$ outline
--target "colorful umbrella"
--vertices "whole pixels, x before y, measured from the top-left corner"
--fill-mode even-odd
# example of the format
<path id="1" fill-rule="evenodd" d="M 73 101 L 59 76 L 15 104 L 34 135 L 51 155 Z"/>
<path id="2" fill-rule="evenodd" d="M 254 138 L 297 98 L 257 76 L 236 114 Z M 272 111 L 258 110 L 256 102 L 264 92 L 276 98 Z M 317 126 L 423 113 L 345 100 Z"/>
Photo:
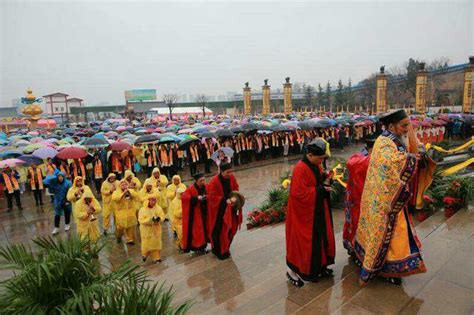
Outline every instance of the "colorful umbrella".
<path id="1" fill-rule="evenodd" d="M 215 132 L 215 133 L 217 137 L 231 137 L 235 136 L 235 133 L 228 129 L 220 129 Z"/>
<path id="2" fill-rule="evenodd" d="M 92 138 L 88 138 L 82 142 L 82 146 L 83 145 L 88 148 L 101 148 L 109 146 L 110 144 L 105 138 L 99 137 L 90 137 Z"/>
<path id="3" fill-rule="evenodd" d="M 35 144 L 31 144 L 23 148 L 23 152 L 26 154 L 29 154 L 34 152 L 35 150 L 46 147 L 44 144 L 36 143 Z"/>
<path id="4" fill-rule="evenodd" d="M 115 142 L 110 145 L 110 149 L 114 151 L 117 151 L 130 150 L 132 147 L 130 143 L 123 141 L 119 141 Z"/>
<path id="5" fill-rule="evenodd" d="M 84 149 L 76 147 L 69 147 L 61 150 L 56 156 L 57 158 L 62 159 L 78 159 L 83 158 L 87 156 L 87 152 Z"/>
<path id="6" fill-rule="evenodd" d="M 12 149 L 10 150 L 6 150 L 2 152 L 0 152 L 0 157 L 4 159 L 9 158 L 16 158 L 22 155 L 22 152 L 18 150 Z"/>
<path id="7" fill-rule="evenodd" d="M 169 136 L 163 136 L 165 137 L 161 137 L 159 141 L 157 142 L 162 144 L 167 143 L 175 142 L 177 141 L 176 139 Z"/>
<path id="8" fill-rule="evenodd" d="M 40 148 L 36 150 L 33 152 L 33 156 L 35 156 L 42 159 L 53 158 L 58 154 L 58 151 L 54 149 L 49 147 L 44 147 L 46 148 Z"/>
<path id="9" fill-rule="evenodd" d="M 198 142 L 199 140 L 199 138 L 193 135 L 184 135 L 182 140 L 179 142 L 179 146 L 180 148 L 184 148 L 186 147 L 193 142 Z"/>
<path id="10" fill-rule="evenodd" d="M 139 137 L 135 139 L 134 143 L 137 144 L 150 144 L 158 142 L 159 139 L 160 141 L 160 136 L 156 134 L 147 134 L 149 135 L 144 135 Z"/>
<path id="11" fill-rule="evenodd" d="M 8 159 L 1 161 L 0 162 L 0 168 L 4 168 L 9 167 L 11 168 L 23 165 L 25 162 L 16 158 L 10 158 L 12 159 Z"/>

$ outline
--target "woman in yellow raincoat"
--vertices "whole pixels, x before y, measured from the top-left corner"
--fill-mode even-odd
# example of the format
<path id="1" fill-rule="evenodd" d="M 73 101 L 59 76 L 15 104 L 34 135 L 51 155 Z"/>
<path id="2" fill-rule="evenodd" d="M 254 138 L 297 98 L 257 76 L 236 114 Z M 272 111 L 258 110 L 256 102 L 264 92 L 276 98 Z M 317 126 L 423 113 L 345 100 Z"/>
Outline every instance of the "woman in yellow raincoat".
<path id="1" fill-rule="evenodd" d="M 103 220 L 104 235 L 106 235 L 109 229 L 110 225 L 110 215 L 114 216 L 114 209 L 112 199 L 112 195 L 114 191 L 118 189 L 118 182 L 114 173 L 110 173 L 105 181 L 101 184 L 101 191 L 103 206 L 103 210 L 102 214 Z"/>
<path id="2" fill-rule="evenodd" d="M 159 194 L 152 194 L 147 196 L 139 213 L 140 233 L 142 242 L 141 247 L 142 258 L 145 263 L 148 256 L 151 256 L 154 263 L 161 262 L 162 236 L 162 227 L 161 225 L 165 217 L 163 211 L 157 202 L 159 197 Z"/>
<path id="3" fill-rule="evenodd" d="M 132 189 L 138 194 L 142 185 L 140 181 L 134 174 L 131 170 L 126 170 L 124 175 L 124 179 L 128 182 L 129 188 L 130 189 Z M 135 204 L 135 209 L 137 215 L 139 210 L 140 209 L 142 204 L 138 197 Z"/>
<path id="4" fill-rule="evenodd" d="M 93 242 L 97 241 L 100 235 L 99 226 L 97 218 L 98 214 L 101 212 L 101 208 L 100 204 L 91 192 L 86 191 L 82 196 L 76 203 L 75 208 L 76 208 L 77 224 L 77 230 L 78 234 L 81 239 L 88 239 Z"/>
<path id="5" fill-rule="evenodd" d="M 142 188 L 139 193 L 139 198 L 141 203 L 144 204 L 142 203 L 146 200 L 147 196 L 154 194 L 159 194 L 159 192 L 157 188 L 155 186 L 153 180 L 152 180 L 149 178 L 147 178 L 144 183 Z"/>
<path id="6" fill-rule="evenodd" d="M 172 215 L 171 218 L 171 223 L 174 230 L 176 234 L 176 239 L 177 237 L 176 243 L 179 249 L 181 249 L 182 229 L 182 207 L 181 194 L 187 189 L 181 187 L 176 190 L 175 196 L 171 202 L 169 208 Z"/>
<path id="7" fill-rule="evenodd" d="M 171 225 L 172 229 L 176 232 L 173 224 L 173 214 L 171 204 L 175 197 L 177 189 L 182 188 L 180 189 L 186 190 L 187 187 L 181 181 L 181 177 L 178 175 L 174 175 L 172 178 L 171 185 L 170 183 L 167 187 L 167 196 L 169 208 L 168 209 L 168 216 L 171 221 Z"/>
<path id="8" fill-rule="evenodd" d="M 158 167 L 155 167 L 152 172 L 152 176 L 149 178 L 155 185 L 155 186 L 158 190 L 160 197 L 158 201 L 159 206 L 160 206 L 165 214 L 167 214 L 168 208 L 168 202 L 167 191 L 166 187 L 168 184 L 168 179 L 163 174 L 162 176 Z"/>
<path id="9" fill-rule="evenodd" d="M 124 234 L 125 234 L 127 244 L 134 245 L 135 239 L 135 229 L 137 222 L 136 210 L 135 206 L 139 199 L 138 195 L 134 189 L 130 189 L 128 182 L 126 179 L 120 181 L 119 188 L 112 193 L 112 201 L 115 209 L 116 229 L 117 242 L 120 243 Z"/>
<path id="10" fill-rule="evenodd" d="M 75 206 L 77 202 L 77 201 L 81 199 L 84 193 L 88 192 L 88 193 L 92 194 L 90 187 L 84 184 L 84 178 L 80 176 L 78 176 L 74 178 L 73 185 L 68 191 L 66 198 L 72 205 L 72 209 L 73 217 L 77 225 L 77 216 Z"/>

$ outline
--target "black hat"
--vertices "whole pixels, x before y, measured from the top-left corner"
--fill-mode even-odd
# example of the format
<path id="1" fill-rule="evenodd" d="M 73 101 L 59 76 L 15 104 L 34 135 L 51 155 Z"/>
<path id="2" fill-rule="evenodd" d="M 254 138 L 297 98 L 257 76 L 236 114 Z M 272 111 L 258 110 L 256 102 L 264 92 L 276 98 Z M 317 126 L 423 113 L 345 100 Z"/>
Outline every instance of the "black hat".
<path id="1" fill-rule="evenodd" d="M 222 172 L 226 171 L 230 169 L 232 169 L 232 164 L 230 163 L 225 163 L 220 166 L 220 171 Z"/>
<path id="2" fill-rule="evenodd" d="M 307 153 L 310 153 L 317 156 L 322 156 L 326 155 L 327 149 L 327 143 L 321 138 L 317 138 L 313 140 L 307 145 Z"/>
<path id="3" fill-rule="evenodd" d="M 375 137 L 374 137 L 367 137 L 366 139 L 365 137 L 365 142 L 368 149 L 374 148 L 373 147 L 375 143 L 376 139 Z"/>
<path id="4" fill-rule="evenodd" d="M 400 109 L 387 113 L 383 114 L 379 119 L 383 124 L 387 126 L 388 125 L 392 123 L 396 123 L 406 118 L 408 118 L 408 114 L 406 113 L 404 109 Z"/>
<path id="5" fill-rule="evenodd" d="M 206 176 L 202 173 L 196 173 L 193 175 L 193 179 L 196 181 L 197 181 L 201 178 L 205 177 Z"/>

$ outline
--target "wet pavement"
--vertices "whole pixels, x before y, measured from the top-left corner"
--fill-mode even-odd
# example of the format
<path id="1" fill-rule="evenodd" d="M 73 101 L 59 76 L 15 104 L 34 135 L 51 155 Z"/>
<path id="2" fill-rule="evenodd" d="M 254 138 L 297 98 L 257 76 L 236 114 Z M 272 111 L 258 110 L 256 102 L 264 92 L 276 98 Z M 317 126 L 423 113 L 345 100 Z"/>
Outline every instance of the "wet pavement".
<path id="1" fill-rule="evenodd" d="M 171 231 L 167 223 L 163 230 L 163 261 L 159 266 L 141 262 L 139 245 L 131 246 L 116 243 L 112 234 L 103 239 L 107 244 L 100 258 L 104 266 L 112 268 L 129 259 L 145 268 L 152 280 L 165 281 L 176 289 L 176 303 L 190 300 L 194 302 L 191 313 L 283 314 L 289 313 L 308 314 L 363 314 L 380 313 L 393 314 L 397 313 L 412 314 L 471 314 L 474 307 L 474 208 L 461 210 L 449 219 L 445 219 L 443 211 L 439 211 L 416 227 L 423 245 L 424 258 L 428 269 L 427 273 L 406 278 L 401 286 L 394 286 L 377 279 L 367 287 L 361 289 L 357 280 L 358 269 L 350 260 L 342 246 L 343 211 L 339 209 L 334 209 L 334 221 L 337 247 L 334 277 L 297 288 L 288 284 L 285 275 L 285 230 L 283 224 L 248 230 L 243 229 L 237 234 L 231 247 L 232 258 L 221 262 L 210 254 L 202 256 L 180 253 L 175 247 Z M 52 229 L 53 219 L 52 207 L 49 203 L 43 207 L 35 207 L 32 195 L 26 192 L 22 197 L 25 210 L 20 212 L 15 208 L 12 213 L 5 212 L 6 200 L 1 200 L 0 221 L 0 245 L 27 242 L 39 235 L 49 235 Z M 246 200 L 245 213 L 263 201 L 268 190 L 279 184 L 278 179 L 285 171 L 290 170 L 297 161 L 296 157 L 272 161 L 264 161 L 257 167 L 238 167 L 235 173 Z M 346 157 L 360 148 L 354 147 L 346 152 L 333 152 L 334 156 Z M 8 277 L 9 271 L 0 271 L 0 278 Z M 62 231 L 57 237 L 68 237 L 67 233 Z M 75 233 L 75 227 L 68 233 Z"/>

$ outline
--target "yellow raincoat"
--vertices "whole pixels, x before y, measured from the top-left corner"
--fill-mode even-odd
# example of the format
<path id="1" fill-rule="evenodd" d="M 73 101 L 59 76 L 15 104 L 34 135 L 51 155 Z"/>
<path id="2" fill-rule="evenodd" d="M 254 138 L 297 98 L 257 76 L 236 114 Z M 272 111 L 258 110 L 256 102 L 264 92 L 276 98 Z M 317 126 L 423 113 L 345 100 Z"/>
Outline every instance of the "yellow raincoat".
<path id="1" fill-rule="evenodd" d="M 150 199 L 154 198 L 158 200 L 158 194 L 148 196 L 139 212 L 139 217 L 141 241 L 141 250 L 143 258 L 146 259 L 147 256 L 151 255 L 154 262 L 160 261 L 161 257 L 162 241 L 162 223 L 165 217 L 162 209 L 157 203 L 152 207 L 149 206 Z M 154 217 L 159 217 L 161 221 L 156 222 L 151 219 Z"/>
<path id="2" fill-rule="evenodd" d="M 135 227 L 137 224 L 137 220 L 135 206 L 139 199 L 138 195 L 134 189 L 127 189 L 123 191 L 120 187 L 112 193 L 112 202 L 114 203 L 116 224 L 117 238 L 121 238 L 125 233 L 126 235 L 127 243 L 133 243 L 135 239 Z M 129 197 L 128 198 L 124 195 L 128 192 Z M 119 183 L 121 184 L 127 180 L 123 180 Z"/>
<path id="3" fill-rule="evenodd" d="M 174 198 L 171 202 L 169 208 L 172 215 L 171 220 L 171 224 L 173 229 L 176 233 L 177 237 L 176 243 L 179 248 L 181 248 L 182 232 L 182 207 L 181 194 L 187 189 L 179 188 L 176 191 L 175 197 Z"/>
<path id="4" fill-rule="evenodd" d="M 129 170 L 126 170 L 124 175 L 124 179 L 129 183 L 129 188 L 132 189 L 138 194 L 142 185 L 139 179 L 135 176 L 133 172 Z M 139 198 L 137 198 L 135 204 L 135 211 L 137 215 L 138 213 L 138 212 L 142 204 L 142 203 Z M 128 179 L 131 177 L 130 181 Z"/>
<path id="5" fill-rule="evenodd" d="M 91 192 L 84 192 L 81 198 L 76 202 L 77 228 L 77 232 L 81 239 L 89 238 L 93 243 L 99 238 L 100 234 L 98 220 L 97 216 L 101 212 L 101 208 L 100 204 Z M 87 205 L 85 199 L 87 198 L 91 198 L 91 202 L 90 205 Z M 89 215 L 89 206 L 94 209 L 93 213 Z"/>
<path id="6" fill-rule="evenodd" d="M 167 187 L 167 192 L 168 206 L 169 204 L 168 211 L 168 216 L 171 221 L 171 226 L 174 231 L 175 231 L 174 225 L 173 222 L 173 214 L 172 210 L 171 203 L 175 198 L 175 194 L 177 190 L 177 189 L 181 189 L 186 190 L 187 187 L 181 181 L 181 179 L 179 175 L 174 175 L 172 178 L 171 185 L 170 183 Z M 173 183 L 175 179 L 179 179 L 179 183 L 177 185 Z"/>
<path id="7" fill-rule="evenodd" d="M 168 180 L 165 175 L 161 175 L 161 174 L 158 167 L 155 167 L 152 172 L 152 176 L 149 179 L 155 183 L 155 187 L 158 189 L 160 196 L 158 203 L 159 205 L 162 209 L 165 214 L 167 214 L 168 208 L 168 202 L 167 191 L 166 187 L 168 184 Z M 160 174 L 157 180 L 156 178 L 155 178 L 154 174 Z"/>
<path id="8" fill-rule="evenodd" d="M 90 187 L 84 184 L 84 178 L 80 176 L 76 176 L 74 180 L 73 185 L 68 191 L 66 197 L 69 202 L 71 202 L 72 206 L 73 217 L 77 225 L 77 216 L 75 206 L 77 201 L 81 199 L 84 193 L 89 193 L 93 195 L 92 191 L 91 191 Z M 78 186 L 79 183 L 82 183 L 82 187 L 80 189 Z"/>
<path id="9" fill-rule="evenodd" d="M 114 216 L 114 209 L 112 199 L 112 193 L 118 189 L 118 181 L 116 180 L 112 183 L 108 180 L 113 176 L 117 176 L 113 173 L 110 173 L 107 178 L 102 184 L 101 188 L 101 192 L 103 205 L 103 210 L 102 214 L 103 218 L 103 224 L 104 230 L 108 230 L 110 226 L 110 215 Z"/>
<path id="10" fill-rule="evenodd" d="M 156 188 L 153 180 L 149 178 L 147 178 L 144 183 L 142 188 L 139 193 L 139 198 L 142 204 L 145 200 L 146 200 L 147 196 L 155 194 L 159 195 L 159 191 L 158 188 Z"/>

